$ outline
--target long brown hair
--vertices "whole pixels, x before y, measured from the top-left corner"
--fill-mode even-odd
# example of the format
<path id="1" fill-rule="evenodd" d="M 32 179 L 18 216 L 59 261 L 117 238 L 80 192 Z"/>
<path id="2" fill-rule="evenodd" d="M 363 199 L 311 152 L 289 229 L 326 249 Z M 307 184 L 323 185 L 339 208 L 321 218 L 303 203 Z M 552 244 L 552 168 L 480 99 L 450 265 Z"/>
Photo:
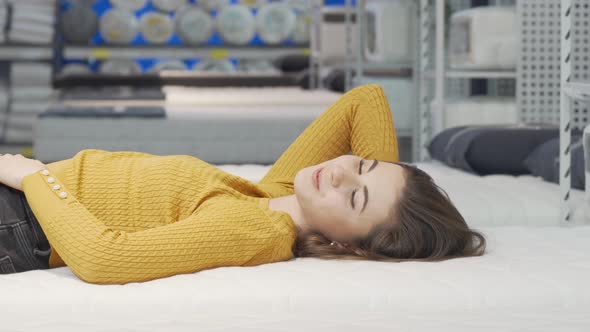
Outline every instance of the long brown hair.
<path id="1" fill-rule="evenodd" d="M 375 225 L 365 238 L 356 238 L 344 245 L 331 245 L 332 241 L 319 232 L 313 230 L 304 232 L 298 227 L 298 235 L 292 249 L 295 257 L 314 257 L 326 259 L 370 260 L 387 261 L 438 261 L 454 258 L 484 255 L 487 240 L 481 233 L 471 230 L 444 190 L 438 186 L 426 172 L 414 166 L 400 162 L 396 164 L 404 168 L 405 186 L 392 214 L 394 219 Z"/>

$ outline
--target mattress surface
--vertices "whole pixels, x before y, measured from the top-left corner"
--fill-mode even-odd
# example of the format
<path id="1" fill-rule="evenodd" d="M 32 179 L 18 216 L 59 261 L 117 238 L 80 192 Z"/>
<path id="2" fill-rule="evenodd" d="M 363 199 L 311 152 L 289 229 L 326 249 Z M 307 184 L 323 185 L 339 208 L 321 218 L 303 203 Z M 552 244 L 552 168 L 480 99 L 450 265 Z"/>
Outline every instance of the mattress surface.
<path id="1" fill-rule="evenodd" d="M 288 261 L 249 267 L 223 267 L 146 282 L 121 285 L 95 285 L 86 283 L 75 277 L 67 267 L 0 276 L 0 293 L 5 304 L 2 310 L 1 330 L 12 331 L 250 331 L 470 331 L 587 331 L 590 327 L 590 240 L 590 226 L 558 227 L 529 227 L 520 225 L 501 227 L 477 227 L 489 241 L 485 256 L 449 260 L 435 263 L 411 262 L 400 263 L 357 261 L 330 261 L 313 258 L 299 258 Z M 259 180 L 269 167 L 258 165 L 222 165 L 222 169 L 252 180 Z M 495 210 L 503 210 L 503 206 L 495 205 Z"/>
<path id="2" fill-rule="evenodd" d="M 545 181 L 540 178 L 529 175 L 514 176 L 498 174 L 483 176 L 474 175 L 445 165 L 437 160 L 426 163 L 417 163 L 418 167 L 422 169 L 432 176 L 435 182 L 445 190 L 471 227 L 515 225 L 515 224 L 535 226 L 558 226 L 560 217 L 560 193 L 559 185 Z M 584 194 L 582 190 L 572 189 L 570 193 L 570 199 L 572 211 L 572 223 L 577 224 L 590 224 L 584 202 Z"/>

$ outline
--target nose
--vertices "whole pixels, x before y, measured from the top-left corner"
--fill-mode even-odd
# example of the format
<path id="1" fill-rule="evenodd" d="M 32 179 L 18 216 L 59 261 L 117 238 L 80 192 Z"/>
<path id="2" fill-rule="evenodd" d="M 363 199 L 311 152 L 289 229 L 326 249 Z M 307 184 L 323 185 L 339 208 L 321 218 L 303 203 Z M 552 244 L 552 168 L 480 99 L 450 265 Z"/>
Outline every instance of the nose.
<path id="1" fill-rule="evenodd" d="M 342 186 L 351 185 L 355 185 L 358 181 L 358 176 L 355 172 L 350 169 L 347 169 L 337 165 L 332 168 L 330 176 L 331 176 L 331 183 L 333 187 L 338 188 Z"/>

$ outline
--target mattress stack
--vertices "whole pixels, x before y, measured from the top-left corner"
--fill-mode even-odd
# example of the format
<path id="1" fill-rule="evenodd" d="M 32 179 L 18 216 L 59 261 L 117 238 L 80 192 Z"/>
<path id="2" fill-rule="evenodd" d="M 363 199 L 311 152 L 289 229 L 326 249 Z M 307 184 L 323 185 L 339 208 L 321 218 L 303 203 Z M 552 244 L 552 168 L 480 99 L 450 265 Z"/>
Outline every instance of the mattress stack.
<path id="1" fill-rule="evenodd" d="M 53 98 L 54 92 L 51 86 L 51 65 L 42 63 L 31 63 L 24 62 L 20 63 L 12 63 L 10 73 L 11 86 L 10 93 L 10 111 L 6 117 L 5 135 L 4 141 L 8 143 L 32 143 L 33 139 L 33 125 L 37 117 L 37 115 L 47 110 Z"/>
<path id="2" fill-rule="evenodd" d="M 35 126 L 33 151 L 36 158 L 44 162 L 51 162 L 70 158 L 82 149 L 93 148 L 112 151 L 121 150 L 135 151 L 165 155 L 175 154 L 194 155 L 210 163 L 227 164 L 259 163 L 264 164 L 273 163 L 303 131 L 316 118 L 333 103 L 337 101 L 340 95 L 329 91 L 306 91 L 297 87 L 233 88 L 208 88 L 164 87 L 166 100 L 162 102 L 141 100 L 103 100 L 104 109 L 99 109 L 96 102 L 66 101 L 52 106 L 50 111 L 41 114 Z M 166 112 L 160 116 L 152 110 L 154 106 L 163 108 Z"/>
<path id="3" fill-rule="evenodd" d="M 511 73 L 515 75 L 519 45 L 517 11 L 515 6 L 497 5 L 499 6 L 480 6 L 454 12 L 450 17 L 449 26 L 448 62 L 451 69 L 463 71 L 490 71 L 504 73 Z M 450 102 L 445 105 L 444 115 L 442 120 L 444 129 L 454 126 L 470 125 L 514 124 L 519 122 L 518 111 L 514 97 L 515 84 L 513 79 L 493 79 L 493 75 L 487 75 L 487 96 L 473 96 Z M 472 84 L 468 80 L 460 84 Z M 460 92 L 461 98 L 466 92 Z"/>
<path id="4" fill-rule="evenodd" d="M 12 19 L 8 33 L 8 37 L 11 41 L 19 43 L 36 44 L 49 44 L 53 41 L 55 20 L 55 0 L 11 0 L 13 9 L 12 14 Z"/>
<path id="5" fill-rule="evenodd" d="M 445 106 L 445 115 L 443 121 L 443 125 L 444 129 L 457 126 L 472 125 L 516 124 L 519 120 L 515 99 L 511 97 L 475 96 L 467 98 L 449 101 Z"/>
<path id="6" fill-rule="evenodd" d="M 502 70 L 514 70 L 516 66 L 518 45 L 518 33 L 516 7 L 512 6 L 485 6 L 464 10 L 453 14 L 450 21 L 449 63 L 452 68 L 459 69 Z"/>
<path id="7" fill-rule="evenodd" d="M 8 103 L 8 91 L 6 83 L 4 80 L 0 80 L 0 143 L 2 143 L 5 135 L 6 127 L 7 127 L 8 109 L 7 105 Z"/>
<path id="8" fill-rule="evenodd" d="M 6 25 L 7 27 L 8 17 L 8 10 L 6 2 L 4 0 L 0 0 L 0 43 L 4 43 L 6 39 L 5 30 Z"/>

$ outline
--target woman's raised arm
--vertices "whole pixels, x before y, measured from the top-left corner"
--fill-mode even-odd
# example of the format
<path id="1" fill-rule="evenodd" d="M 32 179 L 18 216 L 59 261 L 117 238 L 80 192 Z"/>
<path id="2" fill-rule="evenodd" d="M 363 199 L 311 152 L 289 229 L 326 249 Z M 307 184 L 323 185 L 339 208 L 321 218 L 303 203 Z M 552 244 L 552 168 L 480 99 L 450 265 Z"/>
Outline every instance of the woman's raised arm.
<path id="1" fill-rule="evenodd" d="M 352 89 L 333 104 L 308 126 L 280 157 L 259 183 L 264 184 L 278 184 L 289 190 L 293 190 L 293 180 L 299 170 L 349 153 L 365 158 L 389 162 L 395 162 L 399 160 L 398 145 L 392 114 L 383 90 L 379 85 L 369 84 Z"/>

